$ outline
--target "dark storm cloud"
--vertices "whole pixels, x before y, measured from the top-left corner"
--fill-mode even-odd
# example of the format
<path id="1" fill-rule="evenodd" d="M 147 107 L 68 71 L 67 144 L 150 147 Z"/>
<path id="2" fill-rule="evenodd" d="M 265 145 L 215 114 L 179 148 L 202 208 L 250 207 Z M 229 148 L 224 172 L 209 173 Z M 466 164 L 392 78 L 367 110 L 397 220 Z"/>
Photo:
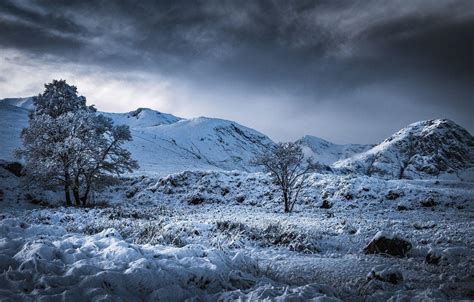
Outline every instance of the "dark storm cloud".
<path id="1" fill-rule="evenodd" d="M 403 98 L 410 101 L 415 111 L 423 111 L 423 106 L 437 106 L 441 117 L 445 108 L 450 107 L 453 115 L 472 131 L 474 126 L 468 116 L 474 113 L 473 97 L 474 89 L 474 3 L 470 1 L 442 1 L 241 1 L 0 1 L 0 47 L 17 49 L 38 56 L 98 65 L 115 70 L 153 71 L 182 78 L 208 90 L 218 86 L 225 87 L 222 94 L 245 90 L 251 93 L 268 93 L 277 90 L 293 97 L 286 101 L 294 114 L 315 110 L 319 104 L 329 100 L 343 111 L 359 103 L 349 96 L 356 91 L 365 90 L 367 99 L 362 109 L 371 114 L 390 115 L 389 109 L 378 107 L 383 90 L 389 88 L 392 99 Z M 374 132 L 369 139 L 374 140 L 381 139 L 385 134 Z M 341 122 L 340 131 L 349 126 Z M 226 103 L 225 97 L 219 102 Z M 393 125 L 395 129 L 402 125 Z"/>

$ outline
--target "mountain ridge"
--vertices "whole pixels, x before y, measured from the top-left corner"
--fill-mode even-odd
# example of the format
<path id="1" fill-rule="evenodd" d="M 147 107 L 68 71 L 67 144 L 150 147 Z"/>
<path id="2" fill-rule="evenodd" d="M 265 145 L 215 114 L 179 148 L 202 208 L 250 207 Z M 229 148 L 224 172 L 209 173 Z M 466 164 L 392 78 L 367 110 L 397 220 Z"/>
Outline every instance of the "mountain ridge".
<path id="1" fill-rule="evenodd" d="M 118 113 L 98 112 L 112 119 L 115 123 L 128 125 L 132 134 L 133 141 L 125 143 L 125 147 L 131 151 L 134 158 L 139 161 L 141 168 L 137 173 L 146 174 L 158 174 L 162 175 L 187 170 L 232 170 L 257 171 L 256 167 L 250 165 L 251 159 L 269 146 L 274 145 L 273 141 L 263 134 L 255 130 L 227 120 L 204 117 L 185 119 L 147 108 L 140 108 L 126 113 Z M 0 117 L 2 117 L 0 135 L 0 139 L 5 142 L 0 153 L 0 158 L 13 161 L 13 151 L 21 145 L 20 133 L 23 128 L 27 126 L 29 109 L 33 107 L 31 98 L 11 98 L 6 101 L 0 100 Z"/>
<path id="2" fill-rule="evenodd" d="M 250 164 L 252 158 L 274 144 L 272 140 L 262 133 L 229 120 L 205 117 L 186 119 L 147 108 L 140 108 L 126 113 L 98 112 L 112 119 L 115 123 L 129 125 L 134 140 L 125 144 L 141 165 L 140 173 L 151 174 L 166 174 L 188 170 L 241 170 L 250 172 L 259 170 Z M 463 179 L 466 170 L 468 179 L 474 179 L 474 139 L 469 132 L 452 121 L 445 119 L 436 119 L 412 123 L 376 145 L 350 144 L 343 145 L 335 144 L 314 136 L 306 135 L 297 141 L 307 157 L 313 157 L 316 162 L 332 168 L 334 172 L 346 174 L 360 174 L 388 179 L 417 179 L 447 177 Z M 32 98 L 8 98 L 0 101 L 0 139 L 4 142 L 0 154 L 0 158 L 13 161 L 12 152 L 21 145 L 20 130 L 28 125 L 28 112 L 32 107 Z"/>
<path id="3" fill-rule="evenodd" d="M 321 138 L 310 135 L 306 135 L 297 141 L 302 147 L 304 152 L 308 157 L 312 157 L 315 161 L 326 165 L 330 165 L 340 160 L 348 158 L 356 154 L 366 151 L 375 145 L 353 144 L 336 144 L 328 141 Z"/>
<path id="4" fill-rule="evenodd" d="M 369 150 L 346 159 L 334 163 L 334 167 L 342 171 L 362 174 L 390 179 L 417 179 L 437 177 L 449 177 L 451 173 L 454 178 L 457 172 L 474 168 L 474 137 L 466 130 L 449 119 L 436 119 L 416 122 L 411 124 L 397 132 Z"/>

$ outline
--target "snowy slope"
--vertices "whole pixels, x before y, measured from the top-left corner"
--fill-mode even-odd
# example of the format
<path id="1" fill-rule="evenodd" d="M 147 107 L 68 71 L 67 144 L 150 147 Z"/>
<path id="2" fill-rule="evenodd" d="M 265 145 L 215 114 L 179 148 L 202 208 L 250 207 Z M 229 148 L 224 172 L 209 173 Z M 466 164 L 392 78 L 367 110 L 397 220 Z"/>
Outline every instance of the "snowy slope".
<path id="1" fill-rule="evenodd" d="M 143 128 L 131 128 L 134 140 L 126 146 L 138 159 L 143 168 L 147 171 L 154 166 L 159 169 L 179 171 L 193 169 L 211 169 L 216 167 L 227 170 L 254 170 L 249 165 L 249 161 L 257 154 L 273 143 L 269 138 L 251 129 L 230 121 L 201 117 L 188 120 L 182 120 L 172 124 Z"/>
<path id="2" fill-rule="evenodd" d="M 10 160 L 10 161 L 15 159 L 13 153 L 16 148 L 20 147 L 21 143 L 20 134 L 22 129 L 27 125 L 28 121 L 28 110 L 23 108 L 14 106 L 0 101 L 0 159 Z"/>
<path id="3" fill-rule="evenodd" d="M 155 300 L 244 301 L 306 301 L 324 294 L 320 301 L 375 301 L 440 301 L 472 299 L 474 260 L 473 184 L 449 181 L 421 180 L 384 180 L 376 177 L 317 174 L 306 198 L 296 206 L 294 214 L 283 213 L 281 201 L 271 185 L 268 175 L 261 173 L 201 171 L 179 173 L 163 177 L 131 177 L 97 195 L 98 201 L 105 200 L 112 206 L 89 209 L 65 207 L 24 209 L 25 201 L 20 201 L 21 207 L 0 209 L 0 279 L 0 294 L 13 301 L 32 300 L 60 300 L 75 301 L 74 297 L 90 300 L 111 300 L 142 301 Z M 408 240 L 413 246 L 405 258 L 374 254 L 364 254 L 363 247 L 381 232 Z M 6 192 L 0 206 L 13 203 L 28 191 L 17 187 L 18 178 L 10 173 L 3 173 L 0 165 L 0 190 Z M 373 279 L 366 276 L 381 265 L 399 272 L 403 278 L 396 285 L 386 279 Z M 327 199 L 332 208 L 320 208 L 323 199 Z M 430 261 L 428 255 L 439 257 L 436 264 Z M 433 205 L 425 206 L 425 200 L 434 200 Z"/>
<path id="4" fill-rule="evenodd" d="M 174 123 L 183 119 L 173 115 L 160 112 L 146 108 L 138 108 L 137 110 L 126 113 L 114 113 L 100 112 L 104 115 L 113 119 L 115 124 L 125 124 L 132 128 L 143 127 L 149 127 L 161 125 Z"/>
<path id="5" fill-rule="evenodd" d="M 133 136 L 133 141 L 126 144 L 126 148 L 130 150 L 141 166 L 140 173 L 164 175 L 185 170 L 217 170 L 222 169 L 251 171 L 256 168 L 249 166 L 249 161 L 266 147 L 274 143 L 268 137 L 254 130 L 230 121 L 203 117 L 187 120 L 168 114 L 161 113 L 150 109 L 141 108 L 128 113 L 101 113 L 113 119 L 116 124 L 124 124 L 129 125 Z M 0 112 L 1 122 L 0 139 L 2 140 L 1 159 L 12 160 L 13 156 L 12 151 L 21 145 L 20 137 L 21 129 L 27 126 L 27 119 L 28 109 L 12 106 L 17 105 L 28 108 L 28 101 L 7 99 L 7 101 L 0 101 Z"/>
<path id="6" fill-rule="evenodd" d="M 378 145 L 365 152 L 335 163 L 333 167 L 344 170 L 389 179 L 407 178 L 414 179 L 441 177 L 458 178 L 462 179 L 466 177 L 471 178 L 471 172 L 474 167 L 474 137 L 467 131 L 450 120 L 443 119 L 416 122 L 402 129 Z"/>
<path id="7" fill-rule="evenodd" d="M 298 141 L 301 145 L 305 154 L 313 158 L 317 162 L 324 164 L 330 165 L 337 161 L 348 158 L 356 154 L 366 151 L 374 145 L 352 144 L 341 145 L 332 143 L 320 138 L 314 136 L 306 135 Z"/>

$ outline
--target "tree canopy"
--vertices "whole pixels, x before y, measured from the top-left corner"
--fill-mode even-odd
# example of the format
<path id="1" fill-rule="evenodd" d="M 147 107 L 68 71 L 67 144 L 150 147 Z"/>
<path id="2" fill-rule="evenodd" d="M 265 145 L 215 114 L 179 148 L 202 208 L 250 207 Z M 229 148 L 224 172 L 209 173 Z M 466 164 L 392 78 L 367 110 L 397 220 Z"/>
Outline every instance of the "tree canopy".
<path id="1" fill-rule="evenodd" d="M 124 148 L 122 144 L 133 139 L 127 125 L 114 125 L 111 119 L 97 113 L 95 107 L 86 105 L 86 97 L 77 95 L 77 88 L 68 84 L 63 80 L 55 80 L 45 86 L 45 92 L 33 98 L 34 108 L 30 114 L 28 127 L 22 130 L 23 147 L 17 150 L 17 155 L 26 161 L 25 171 L 30 180 L 49 186 L 63 185 L 66 205 L 71 205 L 71 191 L 74 198 L 74 205 L 87 205 L 91 192 L 97 185 L 101 185 L 108 177 L 133 171 L 138 168 L 138 163 L 131 158 L 131 153 Z"/>

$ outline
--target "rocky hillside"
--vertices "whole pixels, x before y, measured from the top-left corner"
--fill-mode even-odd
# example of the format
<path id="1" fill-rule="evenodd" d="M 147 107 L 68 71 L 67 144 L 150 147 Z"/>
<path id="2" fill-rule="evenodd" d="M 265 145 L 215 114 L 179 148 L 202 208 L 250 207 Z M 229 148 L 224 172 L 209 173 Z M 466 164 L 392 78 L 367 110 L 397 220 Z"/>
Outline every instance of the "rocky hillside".
<path id="1" fill-rule="evenodd" d="M 348 144 L 342 145 L 332 143 L 320 138 L 314 136 L 306 135 L 298 141 L 301 145 L 306 155 L 312 157 L 315 161 L 323 164 L 330 165 L 340 160 L 348 158 L 356 154 L 361 153 L 369 149 L 375 145 L 352 144 Z"/>
<path id="2" fill-rule="evenodd" d="M 417 122 L 402 129 L 378 145 L 365 152 L 335 163 L 334 167 L 345 172 L 352 172 L 389 179 L 416 179 L 440 177 L 462 179 L 466 177 L 471 177 L 474 166 L 474 137 L 467 131 L 452 121 L 445 119 L 437 119 Z"/>

